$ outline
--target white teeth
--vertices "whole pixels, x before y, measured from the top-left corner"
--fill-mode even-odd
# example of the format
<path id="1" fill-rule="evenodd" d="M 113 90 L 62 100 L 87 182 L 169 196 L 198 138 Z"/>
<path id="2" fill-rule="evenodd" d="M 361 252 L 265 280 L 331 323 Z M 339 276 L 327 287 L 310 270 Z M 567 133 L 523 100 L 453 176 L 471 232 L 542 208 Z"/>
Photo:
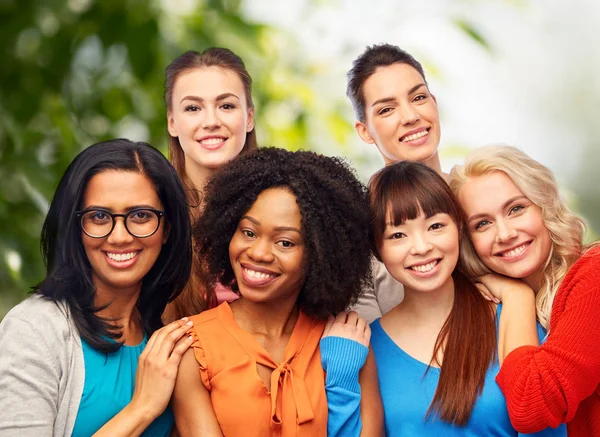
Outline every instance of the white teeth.
<path id="1" fill-rule="evenodd" d="M 106 252 L 107 256 L 112 260 L 117 261 L 125 261 L 129 260 L 133 258 L 137 255 L 137 252 L 125 253 L 119 254 Z"/>
<path id="2" fill-rule="evenodd" d="M 439 261 L 435 260 L 427 264 L 422 265 L 418 265 L 410 267 L 413 270 L 423 273 L 425 273 L 431 271 L 437 264 L 438 262 Z"/>
<path id="3" fill-rule="evenodd" d="M 222 143 L 224 140 L 225 142 L 225 138 L 208 138 L 200 141 L 201 144 L 208 145 L 214 145 Z"/>
<path id="4" fill-rule="evenodd" d="M 428 134 L 428 131 L 427 130 L 423 130 L 408 136 L 403 137 L 401 140 L 403 142 L 413 141 L 422 137 L 423 137 Z"/>
<path id="5" fill-rule="evenodd" d="M 525 249 L 527 248 L 528 244 L 523 244 L 523 245 L 509 251 L 501 254 L 502 257 L 514 257 L 519 255 L 524 252 Z"/>
<path id="6" fill-rule="evenodd" d="M 254 277 L 254 278 L 263 279 L 275 277 L 277 275 L 272 274 L 268 274 L 261 272 L 254 271 L 246 268 L 244 268 L 248 275 Z"/>

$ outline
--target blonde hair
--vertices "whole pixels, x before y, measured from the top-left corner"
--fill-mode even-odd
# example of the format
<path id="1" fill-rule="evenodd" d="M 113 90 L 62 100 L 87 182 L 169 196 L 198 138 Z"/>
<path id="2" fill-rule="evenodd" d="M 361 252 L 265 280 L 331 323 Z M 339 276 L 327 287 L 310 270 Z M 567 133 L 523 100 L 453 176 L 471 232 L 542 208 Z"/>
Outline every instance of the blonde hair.
<path id="1" fill-rule="evenodd" d="M 456 166 L 450 172 L 450 187 L 457 197 L 464 183 L 470 178 L 496 171 L 504 172 L 522 193 L 541 209 L 543 222 L 549 232 L 552 242 L 550 252 L 544 266 L 542 284 L 536 295 L 536 315 L 541 325 L 548 330 L 552 306 L 557 290 L 570 267 L 581 256 L 583 249 L 583 238 L 585 227 L 583 220 L 572 212 L 558 190 L 558 185 L 551 171 L 519 149 L 505 145 L 492 145 L 475 149 L 467 158 L 464 165 Z M 463 237 L 461 244 L 461 267 L 468 276 L 478 276 L 490 272 L 477 255 L 470 240 Z"/>

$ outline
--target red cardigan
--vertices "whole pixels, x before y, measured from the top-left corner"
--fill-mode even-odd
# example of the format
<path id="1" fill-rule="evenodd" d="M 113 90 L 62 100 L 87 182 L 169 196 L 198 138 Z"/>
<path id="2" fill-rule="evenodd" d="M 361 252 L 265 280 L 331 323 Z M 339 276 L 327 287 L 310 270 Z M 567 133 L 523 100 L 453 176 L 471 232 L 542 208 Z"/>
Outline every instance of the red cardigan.
<path id="1" fill-rule="evenodd" d="M 600 246 L 585 253 L 570 269 L 558 290 L 552 309 L 549 334 L 545 343 L 539 347 L 523 346 L 516 349 L 507 356 L 496 379 L 505 396 L 512 425 L 519 432 L 532 433 L 567 422 L 568 437 L 600 436 Z"/>

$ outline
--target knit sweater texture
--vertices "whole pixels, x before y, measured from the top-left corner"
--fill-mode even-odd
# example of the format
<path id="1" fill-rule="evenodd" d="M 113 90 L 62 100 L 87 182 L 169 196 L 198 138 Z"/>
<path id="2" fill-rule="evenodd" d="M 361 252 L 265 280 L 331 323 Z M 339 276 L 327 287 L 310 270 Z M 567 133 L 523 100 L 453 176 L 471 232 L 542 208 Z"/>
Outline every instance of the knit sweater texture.
<path id="1" fill-rule="evenodd" d="M 567 422 L 568 437 L 583 437 L 600 436 L 600 246 L 586 252 L 571 268 L 565 277 L 556 295 L 551 314 L 549 335 L 545 343 L 539 347 L 522 346 L 508 354 L 496 379 L 506 398 L 510 418 L 513 425 L 519 432 L 533 432 Z"/>

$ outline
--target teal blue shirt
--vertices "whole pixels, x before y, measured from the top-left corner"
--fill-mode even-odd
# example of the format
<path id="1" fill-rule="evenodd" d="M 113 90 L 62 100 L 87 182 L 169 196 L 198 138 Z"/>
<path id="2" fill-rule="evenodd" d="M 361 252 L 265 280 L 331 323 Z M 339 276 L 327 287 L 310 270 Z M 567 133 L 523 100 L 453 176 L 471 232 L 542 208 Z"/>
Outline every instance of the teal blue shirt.
<path id="1" fill-rule="evenodd" d="M 390 437 L 410 436 L 431 437 L 443 436 L 470 437 L 486 436 L 509 437 L 525 436 L 548 437 L 566 437 L 566 428 L 564 424 L 555 429 L 549 428 L 536 434 L 519 434 L 511 426 L 504 397 L 495 379 L 500 367 L 497 360 L 488 368 L 482 393 L 475 402 L 470 419 L 465 427 L 459 427 L 442 421 L 434 417 L 425 418 L 439 381 L 440 369 L 432 367 L 427 371 L 427 364 L 417 360 L 401 349 L 386 333 L 377 318 L 371 325 L 371 344 L 375 357 L 384 412 L 386 435 Z M 538 323 L 538 335 L 541 342 L 545 340 L 546 333 Z M 497 311 L 497 319 L 500 319 L 501 305 Z"/>
<path id="2" fill-rule="evenodd" d="M 72 437 L 88 437 L 92 435 L 124 408 L 132 399 L 139 356 L 147 344 L 147 340 L 145 336 L 143 340 L 138 346 L 123 346 L 115 352 L 106 354 L 93 349 L 83 338 L 81 339 L 84 358 L 85 372 L 85 381 L 81 400 L 73 431 Z M 141 436 L 148 437 L 165 437 L 169 435 L 174 424 L 174 417 L 169 407 L 165 412 L 154 421 Z"/>

